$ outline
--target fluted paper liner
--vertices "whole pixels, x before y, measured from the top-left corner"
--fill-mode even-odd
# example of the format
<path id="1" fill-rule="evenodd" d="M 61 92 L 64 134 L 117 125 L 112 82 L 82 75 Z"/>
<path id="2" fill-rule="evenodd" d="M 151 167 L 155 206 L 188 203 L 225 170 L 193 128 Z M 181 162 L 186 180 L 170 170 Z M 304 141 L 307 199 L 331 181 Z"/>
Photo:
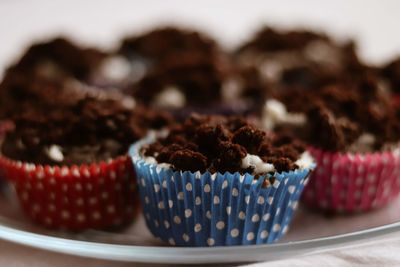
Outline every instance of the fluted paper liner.
<path id="1" fill-rule="evenodd" d="M 311 176 L 302 198 L 303 202 L 312 208 L 334 212 L 350 213 L 367 211 L 379 207 L 386 205 L 399 195 L 400 191 L 400 157 L 398 153 L 394 151 L 363 154 L 346 154 L 329 152 L 314 148 L 310 148 L 309 151 L 316 161 L 318 166 Z"/>
<path id="2" fill-rule="evenodd" d="M 72 230 L 83 230 L 91 228 L 102 229 L 122 225 L 131 221 L 138 210 L 138 195 L 135 177 L 130 159 L 126 156 L 119 157 L 108 162 L 102 162 L 89 165 L 71 166 L 45 166 L 15 161 L 0 155 L 0 170 L 4 176 L 14 187 L 23 211 L 34 221 L 49 228 Z"/>
<path id="3" fill-rule="evenodd" d="M 130 152 L 137 175 L 142 205 L 147 225 L 153 235 L 173 245 L 184 246 L 222 246 L 260 244 L 275 242 L 287 231 L 295 209 L 311 169 L 306 169 L 274 174 L 275 180 L 273 184 L 266 188 L 262 187 L 264 179 L 269 179 L 270 175 L 256 179 L 252 175 L 236 173 L 209 173 L 173 171 L 169 168 L 161 168 L 155 164 L 146 163 L 139 155 L 138 151 L 143 144 L 151 141 L 144 140 L 131 147 Z"/>

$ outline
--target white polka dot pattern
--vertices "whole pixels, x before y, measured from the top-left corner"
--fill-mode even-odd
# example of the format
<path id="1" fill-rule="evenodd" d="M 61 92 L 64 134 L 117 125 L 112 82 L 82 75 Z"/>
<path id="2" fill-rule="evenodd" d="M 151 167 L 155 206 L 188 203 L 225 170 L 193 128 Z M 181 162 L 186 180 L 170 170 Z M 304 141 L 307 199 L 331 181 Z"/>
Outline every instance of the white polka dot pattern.
<path id="1" fill-rule="evenodd" d="M 131 160 L 127 157 L 121 157 L 95 165 L 90 165 L 54 167 L 37 165 L 13 161 L 4 157 L 0 156 L 0 169 L 5 170 L 5 176 L 14 186 L 22 208 L 32 220 L 49 228 L 71 230 L 84 230 L 90 228 L 95 228 L 99 229 L 122 224 L 131 221 L 137 210 L 137 200 L 134 196 L 138 195 L 134 172 L 132 171 Z M 145 186 L 146 180 L 142 177 L 140 184 Z M 151 199 L 147 198 L 147 203 L 151 203 Z"/>
<path id="2" fill-rule="evenodd" d="M 151 171 L 152 165 L 139 160 L 134 162 L 138 175 L 145 178 L 144 186 L 142 182 L 139 183 L 144 212 L 150 213 L 151 220 L 146 220 L 151 231 L 154 235 L 171 244 L 185 246 L 211 246 L 270 243 L 280 238 L 290 222 L 293 214 L 292 204 L 298 202 L 303 186 L 304 177 L 308 174 L 307 170 L 284 174 L 276 174 L 274 182 L 268 187 L 262 188 L 263 179 L 255 179 L 251 175 L 225 174 L 206 174 L 183 172 L 175 172 L 170 169 L 163 169 L 158 172 Z M 159 191 L 155 191 L 154 184 L 161 184 Z M 155 227 L 154 219 L 158 220 L 159 227 Z M 144 202 L 145 198 L 150 200 Z M 165 204 L 160 206 L 159 202 Z"/>
<path id="3" fill-rule="evenodd" d="M 400 174 L 400 157 L 393 151 L 382 153 L 375 153 L 362 155 L 358 154 L 337 154 L 313 148 L 309 153 L 314 156 L 318 166 L 315 171 L 308 180 L 308 184 L 304 193 L 304 200 L 305 204 L 313 208 L 349 213 L 362 212 L 373 209 L 375 204 L 379 202 L 379 206 L 383 206 L 391 202 L 400 192 L 400 184 L 396 183 Z"/>

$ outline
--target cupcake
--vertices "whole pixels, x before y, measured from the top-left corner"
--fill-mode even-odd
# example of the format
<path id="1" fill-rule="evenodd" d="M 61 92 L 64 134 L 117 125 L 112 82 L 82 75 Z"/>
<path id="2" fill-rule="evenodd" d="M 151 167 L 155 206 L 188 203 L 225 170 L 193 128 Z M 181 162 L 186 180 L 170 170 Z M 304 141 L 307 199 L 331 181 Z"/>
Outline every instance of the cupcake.
<path id="1" fill-rule="evenodd" d="M 33 44 L 21 55 L 17 62 L 8 68 L 5 76 L 14 74 L 14 76 L 18 74 L 23 76 L 28 75 L 48 80 L 64 81 L 66 83 L 79 83 L 83 85 L 94 87 L 105 90 L 118 89 L 122 91 L 130 80 L 135 74 L 130 71 L 130 66 L 121 56 L 117 56 L 112 53 L 95 48 L 79 45 L 64 37 L 58 37 Z"/>
<path id="2" fill-rule="evenodd" d="M 81 81 L 89 81 L 93 71 L 102 61 L 106 57 L 106 53 L 94 48 L 81 47 L 64 37 L 58 37 L 56 38 L 32 44 L 23 54 L 19 60 L 6 71 L 9 72 L 17 72 L 26 74 L 30 73 L 34 73 L 40 76 L 49 78 L 72 77 Z"/>
<path id="3" fill-rule="evenodd" d="M 288 92 L 277 100 L 268 100 L 265 106 L 263 121 L 264 127 L 289 134 L 295 134 L 309 145 L 309 151 L 316 160 L 318 166 L 310 178 L 310 182 L 305 189 L 303 200 L 310 207 L 326 211 L 350 213 L 366 211 L 383 206 L 391 202 L 400 193 L 400 183 L 397 178 L 400 171 L 399 139 L 398 134 L 400 125 L 399 116 L 391 105 L 386 91 L 382 90 L 377 79 L 372 76 L 366 76 L 355 85 L 339 84 L 321 88 L 312 92 L 306 92 L 301 90 Z"/>
<path id="4" fill-rule="evenodd" d="M 135 176 L 127 152 L 129 145 L 145 135 L 148 129 L 161 127 L 168 122 L 168 116 L 139 107 L 132 109 L 113 99 L 102 99 L 87 96 L 74 98 L 75 104 L 60 104 L 59 108 L 53 108 L 45 112 L 37 107 L 38 103 L 32 102 L 30 107 L 23 105 L 24 113 L 13 114 L 14 130 L 7 132 L 6 136 L 1 140 L 0 169 L 6 179 L 13 185 L 23 211 L 35 222 L 49 228 L 79 231 L 91 228 L 101 229 L 119 227 L 131 222 L 138 210 L 138 196 Z"/>
<path id="5" fill-rule="evenodd" d="M 270 136 L 238 117 L 201 116 L 193 115 L 181 124 L 172 126 L 165 132 L 148 136 L 132 146 L 130 152 L 138 178 L 140 194 L 147 225 L 153 235 L 172 245 L 185 246 L 221 246 L 271 243 L 277 240 L 286 232 L 308 176 L 314 167 L 313 159 L 304 150 L 302 143 L 286 137 Z"/>
<path id="6" fill-rule="evenodd" d="M 339 80 L 351 80 L 361 72 L 362 73 L 366 67 L 360 60 L 357 55 L 355 48 L 355 43 L 351 41 L 344 42 L 340 42 L 323 33 L 315 32 L 307 30 L 293 30 L 281 31 L 268 27 L 264 27 L 252 38 L 240 46 L 235 53 L 236 60 L 239 65 L 250 66 L 256 68 L 263 79 L 269 81 L 274 89 L 279 91 L 288 87 L 299 87 L 303 89 L 311 89 L 320 87 Z"/>
<path id="7" fill-rule="evenodd" d="M 181 119 L 186 117 L 193 111 L 200 113 L 240 114 L 249 113 L 260 98 L 264 99 L 268 90 L 267 85 L 262 83 L 256 70 L 249 68 L 237 68 L 232 63 L 229 55 L 220 48 L 217 43 L 207 36 L 198 32 L 175 28 L 162 28 L 137 36 L 125 39 L 120 47 L 120 53 L 129 59 L 135 65 L 142 64 L 144 70 L 143 77 L 129 86 L 127 90 L 139 103 L 171 111 Z"/>

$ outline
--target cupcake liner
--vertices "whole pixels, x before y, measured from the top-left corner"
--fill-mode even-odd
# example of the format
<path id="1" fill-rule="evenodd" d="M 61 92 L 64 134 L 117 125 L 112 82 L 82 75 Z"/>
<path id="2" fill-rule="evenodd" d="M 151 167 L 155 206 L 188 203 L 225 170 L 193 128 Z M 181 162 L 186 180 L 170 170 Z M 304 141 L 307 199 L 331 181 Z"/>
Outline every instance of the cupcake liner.
<path id="1" fill-rule="evenodd" d="M 264 179 L 269 179 L 270 175 L 256 179 L 250 174 L 241 175 L 240 173 L 208 173 L 175 171 L 152 164 L 147 163 L 138 156 L 138 148 L 149 140 L 132 145 L 130 152 L 138 178 L 139 189 L 145 217 L 147 225 L 153 235 L 172 245 L 185 246 L 222 246 L 260 244 L 275 242 L 286 232 L 311 169 L 306 169 L 274 174 L 275 180 L 267 189 L 262 187 Z"/>
<path id="2" fill-rule="evenodd" d="M 106 228 L 119 226 L 130 222 L 138 210 L 138 194 L 135 176 L 132 170 L 132 163 L 126 155 L 107 162 L 102 162 L 94 164 L 68 167 L 64 166 L 46 166 L 17 162 L 0 155 L 0 169 L 3 173 L 5 178 L 13 185 L 23 211 L 34 221 L 49 228 L 72 230 L 82 230 L 90 228 Z"/>
<path id="3" fill-rule="evenodd" d="M 314 148 L 310 148 L 309 151 L 316 161 L 318 166 L 311 176 L 302 198 L 303 202 L 312 208 L 336 212 L 350 213 L 367 211 L 387 204 L 400 194 L 400 155 L 397 151 L 388 152 L 361 154 L 343 154 L 324 151 Z"/>

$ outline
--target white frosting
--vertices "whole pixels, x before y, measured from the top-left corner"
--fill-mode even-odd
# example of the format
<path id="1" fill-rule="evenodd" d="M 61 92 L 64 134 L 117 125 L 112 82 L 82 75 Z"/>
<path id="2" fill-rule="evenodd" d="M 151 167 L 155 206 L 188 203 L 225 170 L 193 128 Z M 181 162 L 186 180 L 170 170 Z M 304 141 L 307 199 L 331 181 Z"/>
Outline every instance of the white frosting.
<path id="1" fill-rule="evenodd" d="M 242 163 L 241 166 L 244 170 L 251 167 L 253 169 L 253 173 L 254 175 L 259 174 L 271 172 L 275 171 L 275 168 L 273 164 L 267 163 L 262 160 L 259 156 L 250 154 L 247 154 L 245 158 L 242 159 Z"/>
<path id="2" fill-rule="evenodd" d="M 158 168 L 167 169 L 171 168 L 172 165 L 168 163 L 157 163 L 157 161 L 154 157 L 150 156 L 146 157 L 145 156 L 144 161 L 148 164 L 157 165 Z"/>
<path id="3" fill-rule="evenodd" d="M 267 60 L 261 64 L 260 69 L 261 73 L 266 79 L 275 81 L 276 80 L 279 78 L 281 73 L 284 68 L 284 66 L 279 62 L 274 60 L 270 60 L 270 61 Z"/>
<path id="4" fill-rule="evenodd" d="M 151 164 L 157 164 L 157 160 L 153 157 L 150 156 L 146 157 L 145 156 L 144 160 L 146 163 Z"/>
<path id="5" fill-rule="evenodd" d="M 252 175 L 263 174 L 276 171 L 276 170 L 273 164 L 264 162 L 259 156 L 250 154 L 247 154 L 245 158 L 242 159 L 242 163 L 241 167 L 245 169 L 252 167 L 253 171 Z M 304 169 L 309 168 L 314 164 L 314 160 L 310 154 L 308 154 L 310 153 L 306 151 L 302 153 L 300 157 L 295 163 L 299 168 L 300 169 Z"/>
<path id="6" fill-rule="evenodd" d="M 319 41 L 314 41 L 307 45 L 304 50 L 304 53 L 307 58 L 312 61 L 323 64 L 329 64 L 335 66 L 339 66 L 341 58 L 339 52 L 336 48 L 326 41 L 318 40 Z"/>
<path id="7" fill-rule="evenodd" d="M 376 137 L 373 134 L 366 132 L 357 137 L 359 138 L 351 144 L 347 152 L 354 153 L 368 153 L 375 152 L 374 146 L 376 141 Z M 386 143 L 381 147 L 380 151 L 387 151 L 391 152 L 396 156 L 400 154 L 399 143 Z"/>
<path id="8" fill-rule="evenodd" d="M 101 64 L 100 69 L 101 75 L 105 77 L 107 80 L 116 81 L 122 81 L 128 78 L 131 73 L 132 69 L 131 70 L 131 65 L 128 60 L 121 56 L 114 56 L 108 58 Z"/>
<path id="9" fill-rule="evenodd" d="M 49 157 L 53 160 L 57 162 L 62 162 L 64 159 L 64 155 L 63 155 L 61 147 L 57 145 L 51 145 L 46 151 Z"/>
<path id="10" fill-rule="evenodd" d="M 305 114 L 299 113 L 291 113 L 287 111 L 285 105 L 279 101 L 274 99 L 269 99 L 271 100 L 267 100 L 264 106 L 262 117 L 262 123 L 264 128 L 268 130 L 272 130 L 277 125 L 281 124 L 304 125 L 307 119 Z"/>
<path id="11" fill-rule="evenodd" d="M 360 153 L 365 153 L 370 152 L 373 150 L 373 146 L 375 142 L 375 137 L 373 134 L 367 133 L 362 133 L 364 134 L 360 135 L 358 139 L 350 146 L 348 150 L 349 152 Z"/>
<path id="12" fill-rule="evenodd" d="M 308 151 L 306 151 L 302 153 L 300 157 L 295 163 L 300 169 L 304 169 L 309 168 L 315 163 L 313 158 Z"/>
<path id="13" fill-rule="evenodd" d="M 237 100 L 240 96 L 242 92 L 242 86 L 239 80 L 235 79 L 227 79 L 229 80 L 225 81 L 222 87 L 221 93 L 222 97 L 222 99 L 226 102 Z"/>
<path id="14" fill-rule="evenodd" d="M 132 82 L 134 82 L 138 81 L 144 77 L 147 72 L 148 68 L 146 64 L 143 61 L 139 60 L 135 60 L 130 62 L 131 65 L 130 66 L 131 70 L 129 80 Z"/>
<path id="15" fill-rule="evenodd" d="M 168 87 L 167 87 L 158 94 L 155 98 L 155 105 L 159 107 L 170 108 L 181 108 L 185 106 L 186 102 L 186 98 L 184 94 L 177 88 L 172 86 Z"/>
<path id="16" fill-rule="evenodd" d="M 75 90 L 76 93 L 81 95 L 82 98 L 88 96 L 96 98 L 102 100 L 108 100 L 106 99 L 112 100 L 119 101 L 124 108 L 131 109 L 135 108 L 136 102 L 134 98 L 130 96 L 125 95 L 120 92 L 120 90 L 113 88 L 108 88 L 104 90 L 82 83 L 77 80 L 72 79 L 68 81 L 66 86 L 70 86 L 70 90 Z"/>

